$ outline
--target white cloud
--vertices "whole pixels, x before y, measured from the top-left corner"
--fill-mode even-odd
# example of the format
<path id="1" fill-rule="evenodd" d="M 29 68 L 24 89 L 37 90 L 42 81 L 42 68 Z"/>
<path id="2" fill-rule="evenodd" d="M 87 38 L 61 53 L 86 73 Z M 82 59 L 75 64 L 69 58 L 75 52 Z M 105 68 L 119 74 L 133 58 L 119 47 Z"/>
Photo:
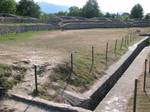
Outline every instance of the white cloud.
<path id="1" fill-rule="evenodd" d="M 139 3 L 141 4 L 143 8 L 145 13 L 149 13 L 150 11 L 150 5 L 149 7 L 150 1 L 148 0 L 97 0 L 99 4 L 100 8 L 103 12 L 115 12 L 113 13 L 122 12 L 130 12 L 131 8 L 136 4 Z M 36 2 L 45 2 L 61 5 L 72 6 L 76 6 L 81 7 L 85 4 L 87 0 L 33 0 Z M 16 0 L 18 1 L 20 0 Z"/>
<path id="2" fill-rule="evenodd" d="M 149 6 L 150 0 L 149 3 L 148 2 L 147 4 L 148 0 L 98 0 L 101 10 L 107 12 L 105 11 L 112 12 L 130 12 L 130 11 L 135 4 L 140 3 L 141 4 L 143 8 L 145 13 L 146 13 L 150 12 L 150 7 Z"/>

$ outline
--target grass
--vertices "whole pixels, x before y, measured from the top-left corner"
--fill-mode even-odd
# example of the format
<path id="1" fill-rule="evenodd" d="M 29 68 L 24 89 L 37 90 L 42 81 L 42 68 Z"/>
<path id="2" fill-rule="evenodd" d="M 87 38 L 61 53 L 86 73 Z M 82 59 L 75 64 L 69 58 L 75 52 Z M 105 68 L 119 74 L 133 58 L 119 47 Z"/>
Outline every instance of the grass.
<path id="1" fill-rule="evenodd" d="M 3 65 L 1 63 L 0 68 L 0 87 L 1 87 L 5 90 L 7 91 L 8 89 L 12 89 L 11 88 L 22 80 L 26 71 L 26 69 L 22 67 L 17 67 L 13 66 Z"/>
<path id="2" fill-rule="evenodd" d="M 19 40 L 24 41 L 26 39 L 28 39 L 34 36 L 42 33 L 46 32 L 48 31 L 27 31 L 29 32 L 15 33 L 7 33 L 9 34 L 0 35 L 0 42 L 4 42 L 15 41 Z"/>
<path id="3" fill-rule="evenodd" d="M 103 73 L 104 75 L 104 72 L 107 68 L 109 66 L 106 66 L 105 57 L 105 52 L 101 53 L 99 53 L 96 49 L 98 48 L 95 48 L 94 60 L 94 64 L 92 66 L 92 53 L 87 54 L 83 53 L 75 53 L 74 65 L 74 69 L 75 75 L 79 77 L 79 79 L 83 79 L 83 83 L 78 83 L 78 86 L 84 85 L 88 84 L 89 85 L 93 84 L 95 80 L 100 78 L 100 76 L 101 78 Z M 113 63 L 123 55 L 121 54 L 123 54 L 127 51 L 127 47 L 125 47 L 124 45 L 122 49 L 118 49 L 120 48 L 120 42 L 118 42 L 119 44 L 117 46 L 116 52 L 117 50 L 116 56 L 114 53 L 114 46 L 113 44 L 109 46 L 108 57 L 108 65 L 111 65 Z M 138 36 L 135 41 L 130 42 L 127 46 L 128 46 L 134 43 L 139 40 Z M 134 36 L 133 34 L 132 37 Z"/>

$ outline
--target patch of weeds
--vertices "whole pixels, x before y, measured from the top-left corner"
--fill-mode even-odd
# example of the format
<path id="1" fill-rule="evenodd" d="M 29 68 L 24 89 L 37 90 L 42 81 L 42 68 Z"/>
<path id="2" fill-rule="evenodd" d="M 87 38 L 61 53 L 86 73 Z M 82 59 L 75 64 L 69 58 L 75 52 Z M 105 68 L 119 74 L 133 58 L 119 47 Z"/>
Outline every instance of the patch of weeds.
<path id="1" fill-rule="evenodd" d="M 58 64 L 60 65 L 56 65 L 58 66 L 53 69 L 53 73 L 54 74 L 50 75 L 49 79 L 52 81 L 57 82 L 55 81 L 61 80 L 65 82 L 68 78 L 70 74 L 70 68 L 66 65 L 68 64 Z"/>
<path id="2" fill-rule="evenodd" d="M 31 95 L 35 97 L 35 96 L 39 95 L 39 89 L 37 92 L 36 89 L 35 88 L 31 94 Z M 40 91 L 43 95 L 45 93 L 41 91 Z"/>
<path id="3" fill-rule="evenodd" d="M 42 98 L 48 100 L 52 100 L 59 95 L 60 87 L 62 90 L 62 87 L 54 85 L 51 83 L 46 83 L 43 85 L 39 85 L 38 88 L 38 92 L 37 94 L 35 88 L 31 94 L 33 96 L 37 96 L 37 95 Z"/>
<path id="4" fill-rule="evenodd" d="M 0 87 L 1 87 L 7 91 L 7 90 L 12 88 L 15 84 L 19 83 L 24 77 L 25 73 L 27 69 L 26 69 L 22 67 L 18 67 L 5 65 L 0 64 Z"/>
<path id="5" fill-rule="evenodd" d="M 2 77 L 1 79 L 0 77 L 0 87 L 1 87 L 7 91 L 7 90 L 12 88 L 13 86 L 13 82 L 12 81 L 7 79 L 6 77 Z"/>
<path id="6" fill-rule="evenodd" d="M 24 77 L 25 76 L 20 74 L 16 74 L 13 76 L 15 83 L 16 81 L 15 85 L 16 84 L 21 81 L 22 81 L 22 80 Z"/>
<path id="7" fill-rule="evenodd" d="M 86 59 L 83 60 L 79 60 L 82 58 L 75 60 L 74 63 L 74 69 L 73 73 L 70 72 L 70 68 L 71 69 L 69 65 L 70 64 L 61 64 L 56 66 L 58 67 L 55 67 L 53 71 L 54 71 L 53 74 L 51 74 L 49 78 L 50 78 L 50 81 L 55 82 L 60 82 L 62 81 L 74 86 L 80 87 L 81 86 L 85 86 L 86 88 L 86 85 L 91 84 L 94 80 L 94 75 L 91 74 L 93 73 L 90 74 L 91 62 L 87 60 L 89 59 L 84 58 Z M 95 66 L 93 66 L 93 69 L 95 69 Z M 87 63 L 84 62 L 86 61 Z"/>

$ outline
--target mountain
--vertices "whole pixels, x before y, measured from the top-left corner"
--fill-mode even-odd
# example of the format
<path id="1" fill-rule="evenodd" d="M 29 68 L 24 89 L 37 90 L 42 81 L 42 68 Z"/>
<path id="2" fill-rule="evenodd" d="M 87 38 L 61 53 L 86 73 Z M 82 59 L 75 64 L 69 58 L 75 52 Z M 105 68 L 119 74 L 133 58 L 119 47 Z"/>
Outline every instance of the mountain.
<path id="1" fill-rule="evenodd" d="M 49 13 L 56 13 L 60 11 L 68 11 L 69 7 L 69 6 L 58 5 L 52 4 L 45 2 L 39 2 L 38 4 L 40 7 L 42 12 Z"/>

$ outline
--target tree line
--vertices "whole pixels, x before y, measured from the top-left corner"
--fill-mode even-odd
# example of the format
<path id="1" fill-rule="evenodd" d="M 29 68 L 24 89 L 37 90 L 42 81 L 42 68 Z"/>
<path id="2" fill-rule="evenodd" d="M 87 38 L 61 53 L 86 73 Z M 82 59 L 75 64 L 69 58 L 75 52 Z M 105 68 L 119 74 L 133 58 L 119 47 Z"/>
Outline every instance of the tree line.
<path id="1" fill-rule="evenodd" d="M 98 4 L 97 0 L 88 0 L 85 5 L 81 8 L 74 6 L 70 7 L 68 13 L 67 11 L 65 12 L 60 11 L 60 12 L 52 14 L 53 13 L 48 14 L 41 12 L 40 9 L 39 5 L 32 0 L 21 0 L 17 3 L 16 4 L 15 0 L 0 0 L 0 13 L 9 13 L 18 15 L 22 16 L 26 16 L 38 18 L 42 18 L 45 19 L 50 18 L 56 16 L 71 16 L 84 17 L 88 18 L 99 17 L 114 18 L 118 18 L 126 20 L 130 18 L 143 19 L 141 18 L 150 19 L 150 13 L 149 13 L 144 16 L 144 12 L 142 6 L 139 4 L 137 4 L 132 8 L 130 13 L 121 13 L 123 14 L 115 13 L 110 13 L 108 12 L 104 14 L 100 9 Z"/>
<path id="2" fill-rule="evenodd" d="M 6 13 L 15 14 L 21 16 L 26 16 L 38 18 L 40 17 L 41 13 L 39 5 L 32 0 L 21 0 L 17 3 L 16 4 L 15 0 L 0 0 L 0 13 Z"/>

